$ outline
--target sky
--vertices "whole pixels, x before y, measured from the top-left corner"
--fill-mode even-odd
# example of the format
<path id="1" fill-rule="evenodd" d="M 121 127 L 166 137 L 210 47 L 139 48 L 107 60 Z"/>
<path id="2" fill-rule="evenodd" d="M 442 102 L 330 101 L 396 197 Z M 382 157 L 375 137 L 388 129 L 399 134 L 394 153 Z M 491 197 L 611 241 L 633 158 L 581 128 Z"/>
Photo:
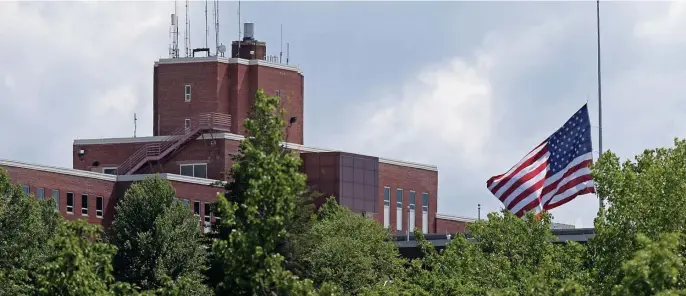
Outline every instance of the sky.
<path id="1" fill-rule="evenodd" d="M 476 218 L 479 203 L 483 213 L 499 210 L 503 206 L 484 186 L 489 177 L 505 172 L 537 144 L 550 135 L 586 102 L 589 106 L 597 154 L 596 1 L 552 2 L 269 2 L 242 1 L 241 20 L 255 23 L 255 38 L 267 42 L 268 53 L 277 56 L 280 50 L 280 29 L 283 25 L 283 42 L 290 45 L 290 63 L 298 65 L 305 74 L 305 145 L 436 165 L 439 169 L 438 213 Z M 5 127 L 0 145 L 0 158 L 71 168 L 73 139 L 133 136 L 133 113 L 138 114 L 137 136 L 152 135 L 152 77 L 154 61 L 168 56 L 170 14 L 174 9 L 174 2 L 126 1 L 52 2 L 0 1 L 0 124 Z M 603 146 L 624 158 L 631 158 L 645 149 L 671 146 L 674 138 L 686 135 L 686 7 L 686 2 L 601 2 Z M 556 222 L 591 228 L 599 204 L 594 195 L 586 195 L 552 211 Z M 237 2 L 220 2 L 220 42 L 227 44 L 238 38 Z M 205 1 L 195 1 L 190 4 L 191 40 L 193 47 L 205 46 Z M 180 22 L 185 24 L 183 1 L 179 1 Z M 210 31 L 209 44 L 214 44 L 214 31 Z M 212 28 L 212 1 L 208 18 Z"/>

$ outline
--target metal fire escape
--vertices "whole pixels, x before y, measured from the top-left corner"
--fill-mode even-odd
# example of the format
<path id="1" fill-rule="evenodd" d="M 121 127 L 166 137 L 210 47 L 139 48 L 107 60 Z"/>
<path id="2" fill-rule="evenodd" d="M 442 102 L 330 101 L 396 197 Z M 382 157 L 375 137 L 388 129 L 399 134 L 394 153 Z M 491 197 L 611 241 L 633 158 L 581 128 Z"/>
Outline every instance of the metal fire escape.
<path id="1" fill-rule="evenodd" d="M 215 132 L 230 132 L 231 122 L 231 116 L 226 114 L 216 113 L 204 113 L 190 119 L 190 126 L 184 125 L 170 133 L 166 138 L 159 142 L 151 143 L 146 144 L 134 153 L 117 168 L 116 175 L 125 175 L 134 174 L 146 164 L 154 162 L 158 162 L 164 158 L 171 155 L 186 143 L 197 138 L 200 134 Z"/>

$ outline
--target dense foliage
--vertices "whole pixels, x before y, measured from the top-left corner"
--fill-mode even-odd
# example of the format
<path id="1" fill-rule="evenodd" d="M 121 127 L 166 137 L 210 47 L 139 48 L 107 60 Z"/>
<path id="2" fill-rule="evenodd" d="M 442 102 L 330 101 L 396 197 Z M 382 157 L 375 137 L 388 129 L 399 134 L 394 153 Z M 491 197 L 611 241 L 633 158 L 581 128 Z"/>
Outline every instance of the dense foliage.
<path id="1" fill-rule="evenodd" d="M 306 187 L 305 176 L 299 172 L 300 158 L 282 147 L 284 125 L 279 99 L 258 91 L 253 112 L 245 125 L 251 135 L 243 141 L 233 163 L 231 179 L 214 208 L 219 225 L 212 235 L 203 235 L 197 217 L 184 205 L 176 200 L 175 191 L 166 180 L 150 178 L 132 185 L 116 206 L 116 216 L 107 231 L 83 221 L 66 221 L 56 213 L 51 200 L 41 201 L 28 196 L 0 169 L 0 295 L 283 295 L 660 295 L 686 295 L 686 154 L 686 141 L 676 139 L 674 147 L 647 150 L 632 160 L 622 161 L 611 152 L 604 153 L 592 169 L 598 193 L 606 202 L 595 221 L 596 235 L 588 244 L 556 243 L 550 229 L 552 217 L 546 213 L 539 218 L 531 215 L 519 219 L 506 211 L 488 214 L 488 219 L 470 224 L 467 233 L 454 236 L 444 250 L 438 251 L 419 233 L 416 240 L 425 256 L 412 260 L 402 259 L 390 232 L 375 221 L 352 212 L 329 199 L 317 210 L 312 203 L 323 198 Z"/>

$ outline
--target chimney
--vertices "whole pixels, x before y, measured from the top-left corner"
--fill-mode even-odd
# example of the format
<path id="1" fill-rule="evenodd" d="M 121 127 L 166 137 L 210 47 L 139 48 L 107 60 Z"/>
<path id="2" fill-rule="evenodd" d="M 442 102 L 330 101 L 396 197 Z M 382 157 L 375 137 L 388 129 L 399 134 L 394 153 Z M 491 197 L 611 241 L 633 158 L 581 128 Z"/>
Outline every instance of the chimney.
<path id="1" fill-rule="evenodd" d="M 258 59 L 260 60 L 264 60 L 266 56 L 266 43 L 259 41 L 255 39 L 254 23 L 244 23 L 244 35 L 243 40 L 235 41 L 232 42 L 232 58 L 238 58 L 252 60 Z"/>

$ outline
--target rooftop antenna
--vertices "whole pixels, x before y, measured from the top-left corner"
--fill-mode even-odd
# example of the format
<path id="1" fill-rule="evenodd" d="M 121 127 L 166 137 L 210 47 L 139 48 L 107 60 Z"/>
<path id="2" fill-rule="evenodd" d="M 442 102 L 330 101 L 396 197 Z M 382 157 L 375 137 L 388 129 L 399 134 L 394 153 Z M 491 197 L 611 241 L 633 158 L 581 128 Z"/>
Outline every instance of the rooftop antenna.
<path id="1" fill-rule="evenodd" d="M 205 48 L 208 48 L 208 38 L 209 34 L 208 17 L 208 4 L 207 0 L 205 0 L 205 39 Z M 208 55 L 209 57 L 209 53 L 208 51 Z"/>
<path id="2" fill-rule="evenodd" d="M 283 47 L 283 26 L 281 23 L 280 32 L 280 46 L 279 61 L 280 65 L 282 63 Z"/>
<path id="3" fill-rule="evenodd" d="M 480 216 L 481 210 L 481 206 L 482 205 L 478 204 L 478 220 L 481 220 Z"/>
<path id="4" fill-rule="evenodd" d="M 185 56 L 188 57 L 191 55 L 191 46 L 190 29 L 189 8 L 189 0 L 185 0 L 185 34 L 184 32 L 185 38 L 185 52 L 186 50 Z"/>
<path id="5" fill-rule="evenodd" d="M 178 58 L 179 56 L 179 52 L 178 37 L 179 33 L 178 28 L 177 2 L 178 1 L 174 1 L 174 12 L 171 16 L 170 36 L 172 44 L 170 49 L 169 52 L 171 58 Z"/>
<path id="6" fill-rule="evenodd" d="M 238 49 L 236 53 L 237 56 L 235 57 L 239 57 L 240 56 L 240 52 L 241 38 L 241 4 L 240 0 L 238 2 L 238 9 L 237 13 L 238 17 L 238 45 Z"/>
<path id="7" fill-rule="evenodd" d="M 134 114 L 134 137 L 133 135 L 134 139 L 136 137 L 137 125 L 137 117 L 135 112 Z"/>
<path id="8" fill-rule="evenodd" d="M 285 44 L 287 45 L 286 56 L 286 63 L 288 66 L 289 62 L 289 43 Z"/>
<path id="9" fill-rule="evenodd" d="M 215 36 L 215 49 L 216 51 L 215 53 L 218 57 L 220 53 L 219 46 L 219 5 L 218 0 L 214 0 L 214 16 Z"/>

